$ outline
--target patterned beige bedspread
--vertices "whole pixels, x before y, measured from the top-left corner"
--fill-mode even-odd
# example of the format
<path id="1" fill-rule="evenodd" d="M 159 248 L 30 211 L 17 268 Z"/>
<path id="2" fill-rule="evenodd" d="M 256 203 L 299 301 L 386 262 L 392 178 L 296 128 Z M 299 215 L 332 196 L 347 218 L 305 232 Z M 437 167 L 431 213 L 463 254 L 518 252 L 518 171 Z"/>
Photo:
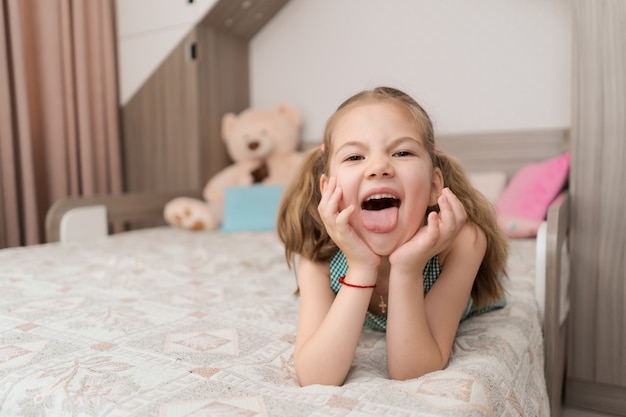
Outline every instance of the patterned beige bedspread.
<path id="1" fill-rule="evenodd" d="M 384 335 L 365 329 L 347 382 L 341 387 L 315 386 L 300 388 L 294 375 L 293 355 L 298 305 L 294 274 L 286 268 L 282 249 L 274 233 L 187 232 L 166 227 L 120 234 L 90 244 L 55 244 L 0 250 L 0 416 L 370 416 L 532 416 L 549 414 L 543 370 L 542 337 L 534 295 L 534 240 L 513 241 L 508 288 L 509 305 L 505 309 L 468 320 L 460 326 L 448 368 L 407 382 L 387 380 Z"/>

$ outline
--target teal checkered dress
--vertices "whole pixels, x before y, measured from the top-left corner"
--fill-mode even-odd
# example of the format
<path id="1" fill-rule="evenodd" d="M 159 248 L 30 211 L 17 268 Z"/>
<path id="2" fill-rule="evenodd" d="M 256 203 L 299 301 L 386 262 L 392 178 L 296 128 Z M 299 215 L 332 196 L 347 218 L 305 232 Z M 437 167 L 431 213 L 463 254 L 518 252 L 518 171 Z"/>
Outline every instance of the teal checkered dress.
<path id="1" fill-rule="evenodd" d="M 342 251 L 338 250 L 330 259 L 330 286 L 336 295 L 342 285 L 338 282 L 340 277 L 347 275 L 348 267 L 347 259 Z M 424 294 L 427 294 L 441 273 L 441 268 L 437 255 L 428 261 L 423 271 L 423 276 Z M 505 297 L 480 309 L 475 309 L 472 298 L 470 297 L 462 316 L 461 321 L 474 316 L 490 311 L 504 307 L 507 302 Z M 374 314 L 368 311 L 365 318 L 364 325 L 373 329 L 385 332 L 386 328 L 387 317 Z"/>

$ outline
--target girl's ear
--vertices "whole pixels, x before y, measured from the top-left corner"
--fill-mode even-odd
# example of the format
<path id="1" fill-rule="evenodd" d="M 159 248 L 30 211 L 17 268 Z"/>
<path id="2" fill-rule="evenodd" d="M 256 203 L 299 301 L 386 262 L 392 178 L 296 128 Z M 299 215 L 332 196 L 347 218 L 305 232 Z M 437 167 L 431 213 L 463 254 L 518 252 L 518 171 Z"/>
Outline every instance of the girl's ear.
<path id="1" fill-rule="evenodd" d="M 327 184 L 328 184 L 328 177 L 324 174 L 323 173 L 320 177 L 320 189 L 321 193 L 323 193 Z"/>
<path id="2" fill-rule="evenodd" d="M 434 206 L 438 204 L 438 198 L 442 193 L 444 186 L 443 174 L 440 168 L 436 167 L 434 170 L 431 185 L 431 195 L 429 205 Z"/>

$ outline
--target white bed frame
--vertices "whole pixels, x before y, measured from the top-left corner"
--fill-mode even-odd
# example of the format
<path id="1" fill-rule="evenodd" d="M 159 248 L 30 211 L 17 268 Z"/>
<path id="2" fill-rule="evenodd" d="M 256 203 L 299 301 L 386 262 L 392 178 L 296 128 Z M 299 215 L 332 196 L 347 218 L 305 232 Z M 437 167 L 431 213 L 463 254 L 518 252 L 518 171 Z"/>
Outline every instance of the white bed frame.
<path id="1" fill-rule="evenodd" d="M 538 302 L 543 313 L 545 375 L 552 417 L 560 417 L 565 366 L 569 279 L 568 235 L 569 229 L 569 195 L 565 193 L 556 199 L 549 209 L 547 220 L 540 230 L 537 240 L 537 274 Z M 105 236 L 110 230 L 109 225 L 129 222 L 148 221 L 147 225 L 163 224 L 162 212 L 164 204 L 176 196 L 185 195 L 200 197 L 200 190 L 191 193 L 135 194 L 66 198 L 55 203 L 48 212 L 46 222 L 47 242 L 91 239 Z M 523 132 L 496 132 L 480 134 L 446 136 L 437 139 L 439 148 L 457 157 L 469 172 L 476 172 L 497 170 L 506 172 L 509 178 L 524 165 L 530 162 L 537 162 L 557 155 L 568 149 L 568 130 L 543 130 Z"/>

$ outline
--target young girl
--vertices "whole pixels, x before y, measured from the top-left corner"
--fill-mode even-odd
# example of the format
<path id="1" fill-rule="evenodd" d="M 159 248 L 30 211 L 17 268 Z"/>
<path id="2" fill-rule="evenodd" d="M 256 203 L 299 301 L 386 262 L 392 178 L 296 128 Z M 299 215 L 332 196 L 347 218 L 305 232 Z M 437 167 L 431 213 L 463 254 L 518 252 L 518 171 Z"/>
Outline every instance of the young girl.
<path id="1" fill-rule="evenodd" d="M 301 385 L 318 384 L 339 385 L 344 382 L 353 360 L 363 324 L 386 332 L 388 374 L 391 379 L 410 379 L 442 368 L 447 364 L 460 320 L 504 305 L 503 290 L 498 277 L 506 272 L 507 240 L 498 229 L 494 213 L 487 199 L 472 187 L 459 163 L 436 149 L 432 124 L 426 112 L 409 95 L 392 88 L 380 87 L 359 93 L 344 102 L 327 122 L 322 147 L 309 152 L 296 178 L 287 188 L 280 206 L 277 227 L 291 268 L 298 254 L 297 275 L 301 301 L 294 358 L 296 372 Z"/>

